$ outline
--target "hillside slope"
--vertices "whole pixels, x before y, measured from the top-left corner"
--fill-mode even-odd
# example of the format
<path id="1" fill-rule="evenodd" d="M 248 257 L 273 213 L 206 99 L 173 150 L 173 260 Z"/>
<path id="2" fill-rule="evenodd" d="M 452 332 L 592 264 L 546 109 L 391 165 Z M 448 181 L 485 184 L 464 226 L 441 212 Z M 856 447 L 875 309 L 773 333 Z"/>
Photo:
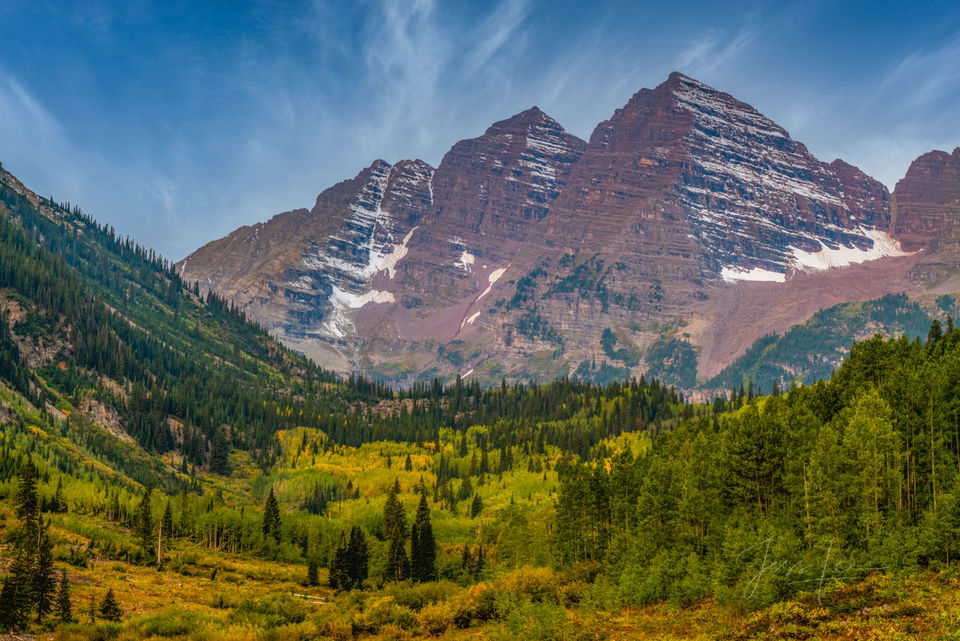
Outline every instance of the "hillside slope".
<path id="1" fill-rule="evenodd" d="M 75 207 L 37 197 L 10 174 L 0 168 L 0 359 L 4 363 L 2 383 L 53 421 L 71 425 L 95 423 L 121 441 L 146 453 L 162 455 L 170 466 L 162 477 L 151 476 L 151 466 L 116 455 L 114 464 L 142 482 L 178 483 L 192 467 L 220 467 L 231 447 L 242 448 L 266 463 L 272 458 L 273 432 L 290 424 L 318 425 L 332 415 L 345 412 L 350 398 L 377 397 L 376 387 L 365 388 L 362 380 L 349 387 L 281 345 L 214 294 L 187 289 L 162 259 L 92 220 Z"/>

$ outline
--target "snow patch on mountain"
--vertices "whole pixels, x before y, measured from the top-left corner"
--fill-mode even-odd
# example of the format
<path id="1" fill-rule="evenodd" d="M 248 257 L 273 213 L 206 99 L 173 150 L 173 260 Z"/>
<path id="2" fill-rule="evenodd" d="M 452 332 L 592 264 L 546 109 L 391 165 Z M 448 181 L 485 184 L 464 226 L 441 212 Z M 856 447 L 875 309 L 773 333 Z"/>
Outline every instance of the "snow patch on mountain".
<path id="1" fill-rule="evenodd" d="M 499 268 L 490 273 L 488 277 L 488 285 L 484 291 L 478 296 L 475 302 L 479 302 L 484 297 L 491 292 L 493 286 L 504 274 L 509 266 L 509 264 L 507 267 Z"/>
<path id="2" fill-rule="evenodd" d="M 334 286 L 330 295 L 329 300 L 333 309 L 322 326 L 339 339 L 354 331 L 354 324 L 346 312 L 350 310 L 358 309 L 370 303 L 390 303 L 395 302 L 395 297 L 390 291 L 372 290 L 359 295 L 346 291 Z"/>
<path id="3" fill-rule="evenodd" d="M 461 330 L 468 324 L 472 325 L 477 319 L 482 312 L 478 311 L 473 314 L 467 318 L 462 321 L 459 329 Z"/>
<path id="4" fill-rule="evenodd" d="M 453 263 L 454 266 L 467 272 L 472 272 L 476 259 L 475 255 L 469 252 L 465 246 L 465 242 L 460 236 L 451 236 L 446 240 L 453 247 L 454 251 L 460 251 L 460 255 Z"/>
<path id="5" fill-rule="evenodd" d="M 862 235 L 871 241 L 870 249 L 861 249 L 855 246 L 840 246 L 833 248 L 829 247 L 820 241 L 822 249 L 815 252 L 809 252 L 794 247 L 791 252 L 791 266 L 798 271 L 822 271 L 866 262 L 885 257 L 907 256 L 913 253 L 904 251 L 899 242 L 894 239 L 885 231 L 877 230 L 861 229 Z"/>
<path id="6" fill-rule="evenodd" d="M 464 248 L 459 258 L 454 263 L 455 266 L 468 272 L 472 271 L 472 266 L 475 262 L 475 256 L 469 252 Z"/>
<path id="7" fill-rule="evenodd" d="M 393 279 L 396 273 L 396 264 L 408 254 L 408 243 L 419 226 L 414 226 L 405 236 L 399 245 L 394 246 L 389 252 L 377 255 L 376 258 L 371 257 L 371 269 L 375 269 L 374 274 L 386 270 L 390 279 Z"/>
<path id="8" fill-rule="evenodd" d="M 787 270 L 795 272 L 816 272 L 845 267 L 887 257 L 907 256 L 916 253 L 904 251 L 898 241 L 891 237 L 889 233 L 881 230 L 860 228 L 860 238 L 870 246 L 863 249 L 854 245 L 838 245 L 832 248 L 819 239 L 811 239 L 820 243 L 821 249 L 813 252 L 791 247 Z M 721 268 L 721 277 L 725 282 L 732 283 L 742 281 L 785 282 L 788 274 L 757 267 L 749 269 L 734 265 L 728 265 Z"/>
<path id="9" fill-rule="evenodd" d="M 782 283 L 787 279 L 785 274 L 763 269 L 759 267 L 748 269 L 736 266 L 724 266 L 721 271 L 721 277 L 725 282 L 732 283 L 743 281 L 768 282 L 775 282 Z"/>

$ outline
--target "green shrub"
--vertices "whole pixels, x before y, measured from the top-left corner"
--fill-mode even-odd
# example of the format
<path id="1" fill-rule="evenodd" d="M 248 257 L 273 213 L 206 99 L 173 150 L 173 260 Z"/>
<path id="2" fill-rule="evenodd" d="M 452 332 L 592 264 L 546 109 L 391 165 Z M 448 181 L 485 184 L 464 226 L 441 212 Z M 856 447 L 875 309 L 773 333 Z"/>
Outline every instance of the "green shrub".
<path id="1" fill-rule="evenodd" d="M 455 608 L 451 603 L 432 603 L 425 606 L 419 613 L 419 622 L 420 626 L 427 634 L 434 635 L 441 635 L 454 624 Z"/>
<path id="2" fill-rule="evenodd" d="M 592 584 L 585 588 L 580 604 L 581 611 L 585 611 L 589 613 L 600 611 L 613 611 L 621 606 L 620 588 L 605 577 L 601 576 Z"/>
<path id="3" fill-rule="evenodd" d="M 118 623 L 105 622 L 91 625 L 89 624 L 70 624 L 59 627 L 55 636 L 56 641 L 109 641 L 118 637 L 123 630 L 123 626 Z"/>
<path id="4" fill-rule="evenodd" d="M 324 621 L 318 626 L 318 631 L 320 638 L 327 639 L 334 641 L 349 641 L 353 639 L 353 630 L 352 625 L 336 616 L 331 619 Z"/>
<path id="5" fill-rule="evenodd" d="M 397 604 L 418 612 L 427 605 L 447 600 L 460 590 L 459 586 L 448 581 L 415 584 L 407 583 L 396 583 L 386 586 L 383 591 L 383 595 L 392 596 Z"/>
<path id="6" fill-rule="evenodd" d="M 519 639 L 545 641 L 567 641 L 575 638 L 575 631 L 563 607 L 549 602 L 537 602 L 510 594 L 501 594 L 497 599 L 497 609 L 502 626 L 492 637 L 498 641 L 515 641 Z"/>
<path id="7" fill-rule="evenodd" d="M 527 598 L 535 602 L 541 602 L 546 601 L 557 602 L 559 583 L 557 576 L 548 568 L 535 568 L 526 566 L 503 577 L 498 583 L 503 589 L 513 594 Z"/>
<path id="8" fill-rule="evenodd" d="M 404 630 L 416 629 L 417 621 L 416 615 L 407 607 L 398 605 L 392 596 L 383 596 L 370 601 L 364 611 L 354 616 L 353 625 L 356 631 L 366 632 L 375 634 L 380 632 L 385 626 L 396 626 Z"/>
<path id="9" fill-rule="evenodd" d="M 468 628 L 473 620 L 484 622 L 496 618 L 497 614 L 496 601 L 499 591 L 489 584 L 479 584 L 473 586 L 466 591 L 458 595 L 450 601 L 453 608 L 453 623 L 460 628 Z"/>
<path id="10" fill-rule="evenodd" d="M 199 638 L 198 634 L 202 633 L 204 628 L 203 624 L 204 618 L 196 612 L 174 609 L 147 615 L 131 623 L 132 626 L 138 628 L 145 636 L 154 637 L 165 637 L 188 636 L 192 639 Z"/>
<path id="11" fill-rule="evenodd" d="M 306 617 L 307 611 L 304 603 L 298 599 L 286 593 L 280 592 L 272 592 L 266 596 L 255 599 L 245 598 L 238 602 L 229 615 L 229 621 L 261 628 L 270 628 L 291 623 L 301 623 Z"/>

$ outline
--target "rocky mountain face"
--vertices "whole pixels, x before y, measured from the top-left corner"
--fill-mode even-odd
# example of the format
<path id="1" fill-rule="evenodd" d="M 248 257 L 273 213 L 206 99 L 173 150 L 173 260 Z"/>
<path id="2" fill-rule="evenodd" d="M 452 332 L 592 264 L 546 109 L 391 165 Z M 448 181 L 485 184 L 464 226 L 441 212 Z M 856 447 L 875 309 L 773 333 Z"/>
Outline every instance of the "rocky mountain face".
<path id="1" fill-rule="evenodd" d="M 482 136 L 455 144 L 435 169 L 420 161 L 376 162 L 356 176 L 321 193 L 314 207 L 281 214 L 204 246 L 178 264 L 182 277 L 229 297 L 283 341 L 329 367 L 407 383 L 420 378 L 458 373 L 487 381 L 572 375 L 600 380 L 650 371 L 687 388 L 719 370 L 760 336 L 803 321 L 820 308 L 908 289 L 925 276 L 916 266 L 943 245 L 939 238 L 959 239 L 960 153 L 933 152 L 917 160 L 892 197 L 884 186 L 844 161 L 820 162 L 783 129 L 745 103 L 676 72 L 657 88 L 640 90 L 583 142 L 535 107 L 491 126 Z M 749 328 L 732 338 L 723 328 L 739 321 L 730 298 L 748 300 Z M 757 310 L 772 310 L 765 320 L 756 319 Z M 911 278 L 891 278 L 890 268 Z"/>
<path id="2" fill-rule="evenodd" d="M 921 156 L 912 163 L 905 177 L 896 184 L 896 213 L 893 230 L 906 249 L 915 250 L 922 249 L 935 250 L 957 242 L 960 237 L 960 168 L 960 146 L 951 154 L 941 151 L 932 151 Z"/>

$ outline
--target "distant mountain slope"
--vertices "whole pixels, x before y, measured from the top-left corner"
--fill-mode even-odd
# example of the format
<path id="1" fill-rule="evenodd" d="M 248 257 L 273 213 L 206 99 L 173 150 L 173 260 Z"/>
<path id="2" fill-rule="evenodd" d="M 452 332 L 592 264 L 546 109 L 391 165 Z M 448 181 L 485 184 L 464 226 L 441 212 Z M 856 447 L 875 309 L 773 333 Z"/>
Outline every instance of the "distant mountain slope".
<path id="1" fill-rule="evenodd" d="M 931 312 L 902 294 L 886 296 L 877 300 L 837 305 L 817 312 L 809 319 L 781 335 L 773 334 L 761 338 L 740 357 L 719 374 L 703 384 L 703 388 L 715 390 L 731 390 L 751 380 L 757 390 L 771 391 L 774 382 L 783 389 L 792 382 L 807 383 L 829 379 L 832 373 L 845 359 L 855 341 L 861 341 L 878 334 L 889 336 L 905 336 L 912 340 L 926 336 L 932 320 Z M 954 298 L 947 297 L 939 302 L 952 313 L 955 303 Z"/>
<path id="2" fill-rule="evenodd" d="M 482 136 L 456 143 L 435 170 L 421 161 L 376 162 L 355 177 L 322 192 L 313 208 L 289 212 L 206 245 L 176 265 L 182 280 L 219 292 L 289 346 L 331 369 L 360 372 L 396 384 L 459 375 L 486 383 L 573 375 L 600 380 L 655 371 L 686 387 L 714 376 L 762 335 L 784 331 L 827 306 L 903 292 L 913 296 L 959 264 L 960 246 L 933 240 L 953 230 L 958 189 L 954 155 L 934 154 L 918 161 L 893 198 L 883 185 L 841 160 L 823 163 L 779 126 L 751 106 L 678 72 L 654 89 L 643 89 L 595 129 L 585 144 L 535 107 L 491 126 Z M 619 349 L 632 356 L 611 364 L 604 335 L 619 336 Z M 670 334 L 691 346 L 677 360 L 662 349 Z M 731 308 L 728 297 L 750 304 Z"/>
<path id="3" fill-rule="evenodd" d="M 351 398 L 377 398 L 377 389 L 342 385 L 334 377 L 281 346 L 212 292 L 204 297 L 186 288 L 163 260 L 93 221 L 77 208 L 39 198 L 0 167 L 0 381 L 14 395 L 1 403 L 8 406 L 17 396 L 57 420 L 88 431 L 82 442 L 113 442 L 111 463 L 139 480 L 172 483 L 193 466 L 217 466 L 231 447 L 242 448 L 265 461 L 271 458 L 276 428 L 302 424 L 320 427 L 346 413 Z M 132 445 L 142 453 L 168 455 L 166 472 L 127 451 Z"/>

